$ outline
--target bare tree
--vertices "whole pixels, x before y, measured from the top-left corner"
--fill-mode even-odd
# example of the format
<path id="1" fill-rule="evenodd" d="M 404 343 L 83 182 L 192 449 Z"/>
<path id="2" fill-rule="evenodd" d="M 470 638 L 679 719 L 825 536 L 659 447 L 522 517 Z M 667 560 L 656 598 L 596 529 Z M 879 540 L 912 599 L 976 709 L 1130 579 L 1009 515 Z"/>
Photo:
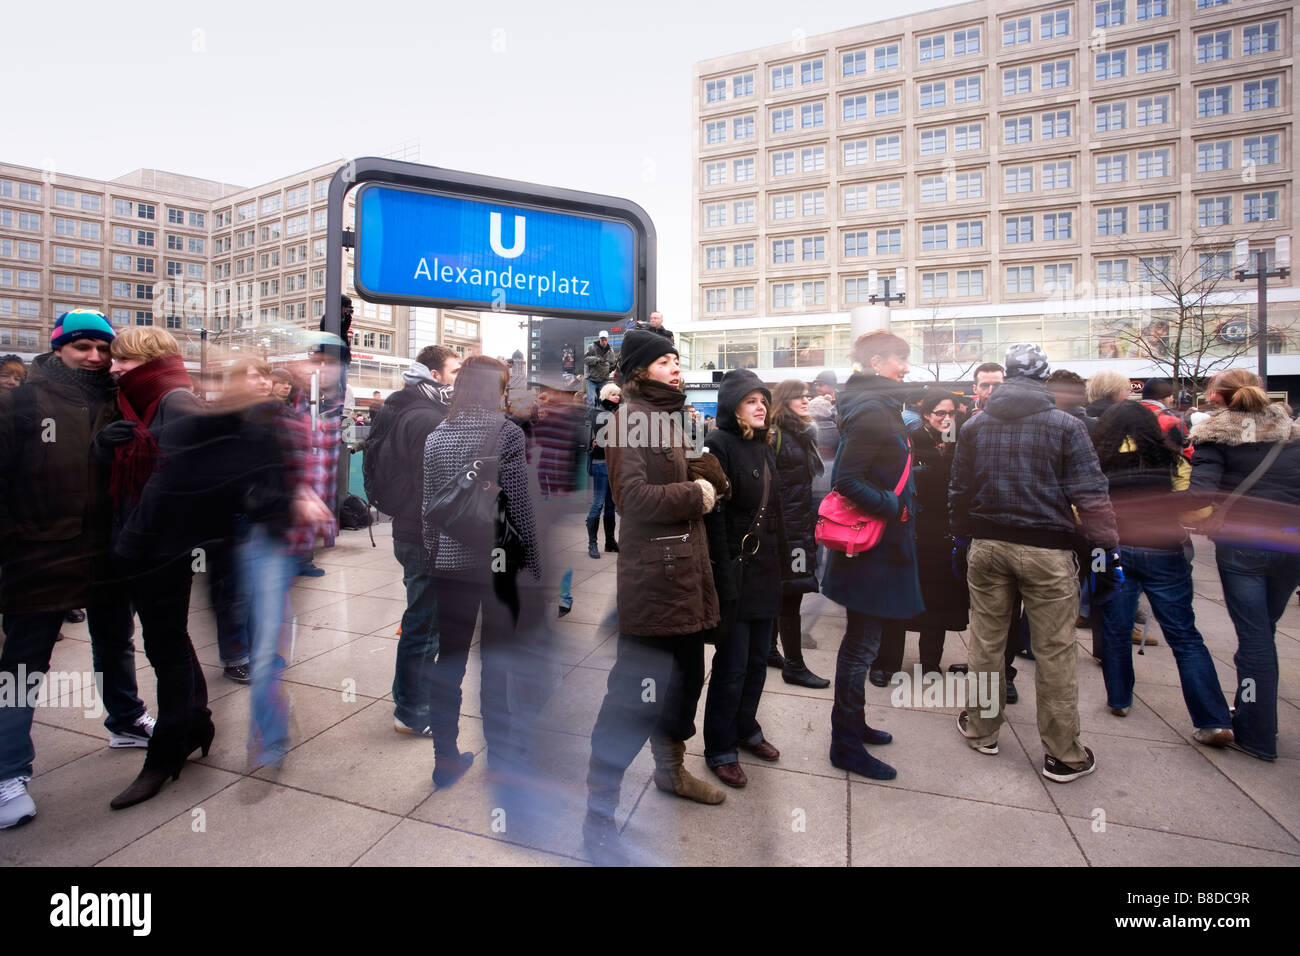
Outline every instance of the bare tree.
<path id="1" fill-rule="evenodd" d="M 1198 232 L 1178 247 L 1161 249 L 1124 244 L 1116 252 L 1138 259 L 1138 282 L 1116 290 L 1126 298 L 1140 296 L 1148 302 L 1140 309 L 1113 312 L 1102 328 L 1099 357 L 1144 359 L 1160 376 L 1170 379 L 1176 390 L 1201 388 L 1213 375 L 1254 351 L 1258 344 L 1250 318 L 1250 303 L 1241 301 L 1247 290 L 1239 286 L 1233 274 L 1231 236 L 1220 231 Z M 1287 334 L 1290 323 L 1271 324 L 1269 338 L 1275 342 Z"/>
<path id="2" fill-rule="evenodd" d="M 924 372 L 934 382 L 945 381 L 942 372 L 945 365 L 956 368 L 956 373 L 946 380 L 953 381 L 963 381 L 979 363 L 978 357 L 973 361 L 963 361 L 958 354 L 958 346 L 955 340 L 955 316 L 947 314 L 940 307 L 931 307 L 929 318 L 913 324 L 919 336 L 921 362 L 911 365 L 914 372 Z"/>

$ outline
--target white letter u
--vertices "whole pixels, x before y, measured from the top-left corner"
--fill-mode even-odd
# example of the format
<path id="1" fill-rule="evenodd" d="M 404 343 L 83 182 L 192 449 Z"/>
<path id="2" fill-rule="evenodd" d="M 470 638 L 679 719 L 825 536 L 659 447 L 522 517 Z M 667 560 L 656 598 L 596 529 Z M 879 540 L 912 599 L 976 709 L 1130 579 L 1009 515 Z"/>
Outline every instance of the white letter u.
<path id="1" fill-rule="evenodd" d="M 503 247 L 501 238 L 502 218 L 500 213 L 492 212 L 490 216 L 490 244 L 493 251 L 503 258 L 511 259 L 521 255 L 525 246 L 525 217 L 521 215 L 516 215 L 514 225 L 514 244 L 509 250 Z"/>

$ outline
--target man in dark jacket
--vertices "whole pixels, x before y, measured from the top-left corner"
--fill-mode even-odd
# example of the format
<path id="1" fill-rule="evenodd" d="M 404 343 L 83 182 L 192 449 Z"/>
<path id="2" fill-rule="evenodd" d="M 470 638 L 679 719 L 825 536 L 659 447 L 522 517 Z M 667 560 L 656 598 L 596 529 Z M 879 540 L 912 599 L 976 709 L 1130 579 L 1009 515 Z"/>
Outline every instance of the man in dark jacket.
<path id="1" fill-rule="evenodd" d="M 432 737 L 429 716 L 433 690 L 433 670 L 438 652 L 437 607 L 431 566 L 423 546 L 423 461 L 427 438 L 446 416 L 460 361 L 454 350 L 441 346 L 427 346 L 403 375 L 406 387 L 390 396 L 383 406 L 370 441 L 377 448 L 372 485 L 379 508 L 393 517 L 393 549 L 402 569 L 408 604 L 401 622 L 393 687 L 395 731 Z"/>
<path id="2" fill-rule="evenodd" d="M 584 376 L 586 383 L 586 392 L 587 404 L 592 410 L 599 407 L 599 391 L 612 375 L 616 361 L 615 353 L 609 343 L 609 331 L 601 330 L 598 334 L 597 340 L 588 347 L 584 356 Z"/>
<path id="3" fill-rule="evenodd" d="M 35 358 L 27 385 L 0 393 L 0 551 L 3 556 L 0 595 L 5 641 L 0 656 L 0 674 L 5 683 L 20 690 L 12 706 L 0 706 L 0 829 L 23 822 L 35 815 L 35 806 L 25 789 L 35 755 L 30 730 L 34 711 L 27 704 L 28 677 L 46 673 L 61 624 L 68 609 L 86 607 L 94 668 L 100 676 L 111 747 L 147 747 L 154 722 L 137 694 L 131 606 L 122 593 L 107 589 L 112 503 L 108 491 L 110 471 L 91 451 L 94 441 L 122 444 L 132 438 L 134 426 L 118 426 L 117 391 L 109 371 L 112 327 L 101 313 L 76 309 L 61 316 L 51 335 L 52 351 Z"/>
<path id="4" fill-rule="evenodd" d="M 967 566 L 971 602 L 969 666 L 979 688 L 998 688 L 998 701 L 983 700 L 958 717 L 958 728 L 974 750 L 995 755 L 1006 700 L 1003 673 L 1007 623 L 1017 588 L 1027 611 L 1035 660 L 1039 734 L 1045 750 L 1043 776 L 1065 783 L 1095 770 L 1094 754 L 1080 743 L 1073 629 L 1079 605 L 1075 509 L 1094 548 L 1094 603 L 1102 603 L 1123 579 L 1118 558 L 1118 536 L 1104 476 L 1083 422 L 1058 408 L 1044 383 L 1050 370 L 1044 352 L 1034 344 L 1016 344 L 1006 354 L 1006 380 L 961 431 L 953 466 L 949 499 L 955 570 L 961 575 Z"/>

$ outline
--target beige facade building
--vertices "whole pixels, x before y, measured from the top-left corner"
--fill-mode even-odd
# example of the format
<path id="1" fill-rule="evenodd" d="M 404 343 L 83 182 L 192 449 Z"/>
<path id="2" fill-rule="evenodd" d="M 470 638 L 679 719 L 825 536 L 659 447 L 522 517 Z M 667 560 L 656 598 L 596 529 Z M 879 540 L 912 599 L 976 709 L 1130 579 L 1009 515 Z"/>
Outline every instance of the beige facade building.
<path id="1" fill-rule="evenodd" d="M 1054 361 L 1082 372 L 1116 362 L 1132 376 L 1148 374 L 1141 347 L 1179 300 L 1208 293 L 1217 319 L 1251 321 L 1255 287 L 1232 276 L 1234 240 L 1270 252 L 1295 223 L 1294 6 L 1273 0 L 1115 0 L 1056 2 L 979 0 L 702 61 L 694 71 L 693 314 L 682 340 L 691 369 L 751 367 L 776 380 L 786 368 L 848 367 L 849 311 L 868 302 L 871 270 L 891 279 L 903 268 L 906 300 L 892 309 L 892 326 L 913 344 L 912 361 L 953 379 L 976 361 L 1000 361 L 1007 343 L 1041 341 Z M 1300 290 L 1292 278 L 1270 281 L 1273 373 L 1300 375 L 1300 331 L 1294 325 Z"/>
<path id="2" fill-rule="evenodd" d="M 207 329 L 208 360 L 215 364 L 244 353 L 284 359 L 302 350 L 293 330 L 316 329 L 325 310 L 326 229 L 328 184 L 342 159 L 250 189 L 146 168 L 106 181 L 0 163 L 0 350 L 29 358 L 48 349 L 49 334 L 59 314 L 78 306 L 102 310 L 116 326 L 163 325 L 181 340 L 187 362 L 196 370 L 203 355 L 201 333 Z M 352 250 L 344 250 L 344 291 L 354 295 L 352 384 L 355 390 L 401 388 L 400 373 L 422 346 L 442 342 L 469 354 L 482 348 L 478 314 L 362 303 L 352 288 Z M 351 228 L 354 212 L 350 198 L 345 211 L 345 228 Z"/>

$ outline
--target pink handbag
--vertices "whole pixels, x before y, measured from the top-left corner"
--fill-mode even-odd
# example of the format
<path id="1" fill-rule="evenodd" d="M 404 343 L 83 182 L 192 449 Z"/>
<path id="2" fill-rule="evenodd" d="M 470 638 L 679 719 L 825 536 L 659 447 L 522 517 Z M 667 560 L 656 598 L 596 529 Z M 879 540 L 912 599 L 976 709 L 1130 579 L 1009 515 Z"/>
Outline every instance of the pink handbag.
<path id="1" fill-rule="evenodd" d="M 842 552 L 851 557 L 874 548 L 883 536 L 887 519 L 866 515 L 846 497 L 832 490 L 823 500 L 820 506 L 815 535 L 816 542 L 831 550 Z M 899 495 L 910 477 L 911 457 L 909 453 L 905 467 L 894 493 Z"/>

